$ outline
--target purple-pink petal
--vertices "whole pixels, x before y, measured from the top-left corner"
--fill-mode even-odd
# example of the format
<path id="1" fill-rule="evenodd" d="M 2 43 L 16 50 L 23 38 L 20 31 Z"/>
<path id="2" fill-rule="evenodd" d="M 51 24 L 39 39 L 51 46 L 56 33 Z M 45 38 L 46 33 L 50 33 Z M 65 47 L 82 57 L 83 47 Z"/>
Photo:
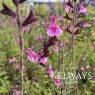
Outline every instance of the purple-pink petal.
<path id="1" fill-rule="evenodd" d="M 56 78 L 55 80 L 55 84 L 56 86 L 60 86 L 61 82 L 60 79 Z"/>
<path id="2" fill-rule="evenodd" d="M 84 13 L 88 12 L 87 11 L 86 7 L 82 6 L 84 5 L 82 4 L 81 3 L 79 12 Z"/>
<path id="3" fill-rule="evenodd" d="M 59 37 L 62 33 L 62 32 L 61 28 L 57 25 L 56 24 L 56 17 L 54 16 L 52 16 L 52 21 L 50 26 L 48 30 L 47 31 L 47 35 L 51 36 L 52 38 L 54 36 Z"/>
<path id="4" fill-rule="evenodd" d="M 35 62 L 38 56 L 35 52 L 31 51 L 30 51 L 28 55 L 28 58 L 31 62 Z"/>
<path id="5" fill-rule="evenodd" d="M 70 10 L 70 6 L 66 5 L 66 12 L 68 13 Z"/>

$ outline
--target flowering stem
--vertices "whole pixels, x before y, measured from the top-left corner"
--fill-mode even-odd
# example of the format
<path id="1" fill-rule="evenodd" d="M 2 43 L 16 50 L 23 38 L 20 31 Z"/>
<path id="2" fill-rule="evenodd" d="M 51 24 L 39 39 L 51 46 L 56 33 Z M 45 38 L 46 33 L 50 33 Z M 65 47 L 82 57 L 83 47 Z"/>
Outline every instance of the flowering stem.
<path id="1" fill-rule="evenodd" d="M 74 27 L 76 26 L 74 26 L 76 22 L 77 14 L 76 4 L 75 4 L 73 0 L 72 2 L 74 6 L 73 10 L 74 12 L 73 17 L 74 17 L 72 21 L 73 26 L 72 33 L 72 64 L 74 64 L 74 36 L 75 38 L 74 31 Z"/>
<path id="2" fill-rule="evenodd" d="M 74 62 L 74 32 L 72 35 L 72 65 Z"/>
<path id="3" fill-rule="evenodd" d="M 22 31 L 20 34 L 21 45 L 22 43 L 21 48 L 21 95 L 23 95 L 23 81 L 24 83 L 23 76 L 23 66 L 24 60 L 23 59 L 24 47 L 24 41 Z"/>
<path id="4" fill-rule="evenodd" d="M 24 49 L 24 43 L 23 32 L 21 31 L 22 27 L 21 22 L 20 24 L 20 20 L 19 16 L 20 18 L 19 10 L 19 6 L 17 6 L 17 22 L 19 27 L 20 39 L 20 45 L 21 53 L 20 54 L 21 60 L 20 64 L 21 68 L 20 72 L 21 82 L 21 95 L 23 95 L 23 85 L 24 81 L 23 76 L 23 67 L 24 59 L 23 61 Z"/>

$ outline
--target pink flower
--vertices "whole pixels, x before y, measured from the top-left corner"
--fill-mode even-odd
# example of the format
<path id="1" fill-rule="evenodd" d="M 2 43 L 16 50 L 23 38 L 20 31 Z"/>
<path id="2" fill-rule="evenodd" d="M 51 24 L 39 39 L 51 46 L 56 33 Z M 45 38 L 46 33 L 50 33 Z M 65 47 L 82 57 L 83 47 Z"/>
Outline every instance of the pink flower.
<path id="1" fill-rule="evenodd" d="M 39 34 L 35 36 L 35 39 L 38 40 L 42 40 L 43 38 L 42 34 Z"/>
<path id="2" fill-rule="evenodd" d="M 83 22 L 83 28 L 85 28 L 91 26 L 91 25 L 85 22 L 84 24 Z"/>
<path id="3" fill-rule="evenodd" d="M 83 3 L 81 3 L 80 7 L 79 12 L 84 13 L 88 12 L 87 11 L 87 10 L 83 5 Z"/>
<path id="4" fill-rule="evenodd" d="M 31 51 L 31 48 L 26 48 L 26 51 L 29 52 Z"/>
<path id="5" fill-rule="evenodd" d="M 28 59 L 32 62 L 38 61 L 37 60 L 38 56 L 35 52 L 31 50 L 28 55 Z"/>
<path id="6" fill-rule="evenodd" d="M 53 50 L 56 52 L 60 51 L 59 50 L 59 47 L 57 45 L 56 48 L 55 46 Z"/>
<path id="7" fill-rule="evenodd" d="M 48 30 L 47 33 L 49 36 L 53 37 L 54 36 L 59 37 L 62 33 L 62 31 L 58 25 L 56 25 L 56 17 L 54 16 L 53 15 L 51 19 L 52 19 L 51 25 L 50 25 Z"/>
<path id="8" fill-rule="evenodd" d="M 4 29 L 6 27 L 5 24 L 2 24 L 1 28 L 2 27 Z"/>
<path id="9" fill-rule="evenodd" d="M 15 63 L 16 62 L 16 58 L 14 56 L 13 58 L 9 58 L 9 63 Z"/>
<path id="10" fill-rule="evenodd" d="M 52 78 L 54 76 L 54 72 L 51 65 L 49 65 L 48 72 L 50 78 Z"/>
<path id="11" fill-rule="evenodd" d="M 55 84 L 56 86 L 60 86 L 61 82 L 60 79 L 56 78 L 55 80 Z"/>
<path id="12" fill-rule="evenodd" d="M 20 67 L 19 63 L 18 65 L 17 63 L 15 66 L 15 70 L 16 68 L 18 70 Z"/>
<path id="13" fill-rule="evenodd" d="M 87 64 L 86 68 L 89 69 L 91 68 L 91 65 L 89 64 Z"/>
<path id="14" fill-rule="evenodd" d="M 68 13 L 70 10 L 70 6 L 66 5 L 66 12 Z"/>
<path id="15" fill-rule="evenodd" d="M 84 71 L 85 70 L 83 65 L 82 67 L 81 65 L 80 70 L 80 71 Z"/>
<path id="16" fill-rule="evenodd" d="M 20 91 L 16 91 L 16 95 L 21 95 L 21 92 Z"/>
<path id="17" fill-rule="evenodd" d="M 62 40 L 60 43 L 60 47 L 63 47 L 64 43 Z"/>
<path id="18" fill-rule="evenodd" d="M 47 62 L 48 61 L 46 57 L 43 58 L 39 61 L 45 65 Z"/>

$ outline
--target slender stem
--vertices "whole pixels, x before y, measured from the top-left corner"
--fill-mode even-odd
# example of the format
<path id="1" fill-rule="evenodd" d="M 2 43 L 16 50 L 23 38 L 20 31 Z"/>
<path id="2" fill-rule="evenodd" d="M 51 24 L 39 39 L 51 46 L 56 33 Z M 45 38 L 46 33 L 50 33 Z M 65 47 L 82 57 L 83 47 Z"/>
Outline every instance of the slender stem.
<path id="1" fill-rule="evenodd" d="M 72 64 L 74 64 L 74 32 L 72 35 Z"/>
<path id="2" fill-rule="evenodd" d="M 74 27 L 73 25 L 72 33 L 72 64 L 75 64 L 74 63 L 74 36 L 75 38 L 74 32 L 74 28 L 75 26 Z M 76 22 L 77 11 L 76 13 L 77 9 L 76 11 L 76 5 L 73 0 L 72 2 L 74 6 L 74 11 L 73 18 L 74 16 L 72 23 L 72 24 L 75 25 Z M 74 66 L 75 65 L 73 65 L 73 66 Z"/>
<path id="3" fill-rule="evenodd" d="M 23 72 L 23 67 L 24 59 L 23 61 L 24 49 L 24 41 L 22 32 L 20 32 L 20 36 L 21 44 L 21 95 L 23 95 L 23 85 L 24 81 L 23 76 L 24 75 Z"/>
<path id="4" fill-rule="evenodd" d="M 22 27 L 20 19 L 19 8 L 19 6 L 17 6 L 17 21 L 19 29 L 19 33 L 20 37 L 19 36 L 20 40 L 20 47 L 21 51 L 20 55 L 21 59 L 21 64 L 20 62 L 21 68 L 20 74 L 21 80 L 21 95 L 23 95 L 23 89 L 24 79 L 23 77 L 24 73 L 23 75 L 24 70 L 23 66 L 24 67 L 23 63 L 24 65 L 24 58 L 23 60 L 24 55 L 23 57 L 24 53 L 24 43 L 23 32 L 21 31 Z"/>

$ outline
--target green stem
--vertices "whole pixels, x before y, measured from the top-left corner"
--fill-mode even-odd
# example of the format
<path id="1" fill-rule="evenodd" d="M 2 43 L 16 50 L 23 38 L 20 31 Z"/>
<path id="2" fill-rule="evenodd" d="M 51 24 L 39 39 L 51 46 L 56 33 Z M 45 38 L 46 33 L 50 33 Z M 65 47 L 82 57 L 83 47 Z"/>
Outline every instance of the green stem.
<path id="1" fill-rule="evenodd" d="M 16 10 L 17 8 L 16 12 L 17 10 L 17 21 L 19 29 L 20 41 L 20 46 L 21 54 L 20 52 L 21 62 L 20 64 L 21 68 L 20 72 L 21 82 L 21 95 L 23 95 L 23 90 L 24 78 L 23 79 L 24 73 L 23 75 L 24 69 L 24 64 L 23 66 L 24 62 L 23 56 L 24 58 L 23 54 L 24 56 L 24 43 L 23 32 L 21 31 L 22 27 L 20 19 L 19 8 L 19 6 L 17 6 Z"/>

